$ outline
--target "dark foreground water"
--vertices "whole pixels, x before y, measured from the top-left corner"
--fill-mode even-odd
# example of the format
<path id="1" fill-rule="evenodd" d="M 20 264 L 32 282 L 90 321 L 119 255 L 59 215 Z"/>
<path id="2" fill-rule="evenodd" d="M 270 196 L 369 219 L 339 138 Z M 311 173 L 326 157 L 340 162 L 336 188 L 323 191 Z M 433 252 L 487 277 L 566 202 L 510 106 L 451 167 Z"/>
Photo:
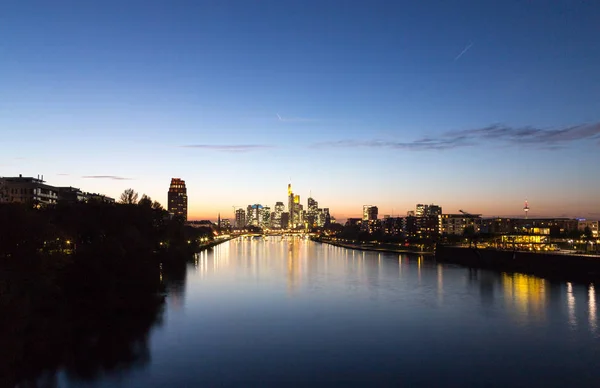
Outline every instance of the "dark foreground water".
<path id="1" fill-rule="evenodd" d="M 600 386 L 600 343 L 596 304 L 597 292 L 592 285 L 552 282 L 531 276 L 490 272 L 437 263 L 431 258 L 349 250 L 298 239 L 269 238 L 231 241 L 198 255 L 178 277 L 166 279 L 169 293 L 162 321 L 149 332 L 141 360 L 119 370 L 84 381 L 61 371 L 50 379 L 56 386 L 141 387 L 260 386 L 484 386 Z"/>

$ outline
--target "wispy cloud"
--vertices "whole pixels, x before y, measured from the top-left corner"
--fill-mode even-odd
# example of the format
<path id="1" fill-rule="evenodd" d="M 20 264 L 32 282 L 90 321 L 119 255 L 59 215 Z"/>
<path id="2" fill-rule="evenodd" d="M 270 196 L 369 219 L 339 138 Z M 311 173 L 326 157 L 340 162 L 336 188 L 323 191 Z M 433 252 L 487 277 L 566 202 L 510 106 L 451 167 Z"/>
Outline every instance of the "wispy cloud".
<path id="1" fill-rule="evenodd" d="M 184 145 L 180 147 L 185 148 L 190 148 L 210 150 L 224 152 L 247 152 L 259 150 L 264 149 L 275 148 L 271 145 L 257 144 L 249 144 L 227 145 L 222 145 L 200 144 L 195 144 L 193 145 Z"/>
<path id="2" fill-rule="evenodd" d="M 454 59 L 454 61 L 456 61 L 464 55 L 473 45 L 473 43 L 471 43 L 465 47 Z"/>
<path id="3" fill-rule="evenodd" d="M 276 115 L 278 121 L 283 122 L 316 122 L 317 120 L 315 119 L 299 117 L 282 117 L 278 112 Z"/>
<path id="4" fill-rule="evenodd" d="M 82 178 L 87 179 L 100 179 L 119 180 L 132 180 L 132 178 L 128 178 L 110 175 L 93 175 L 89 176 L 82 176 Z"/>
<path id="5" fill-rule="evenodd" d="M 436 137 L 427 137 L 412 141 L 404 142 L 377 139 L 371 140 L 342 140 L 312 144 L 315 147 L 359 147 L 384 148 L 410 150 L 442 150 L 489 144 L 502 145 L 523 145 L 542 150 L 554 150 L 563 149 L 573 142 L 587 140 L 597 141 L 596 145 L 600 145 L 600 123 L 585 124 L 555 129 L 547 129 L 531 127 L 514 127 L 498 124 L 480 128 L 446 132 Z"/>

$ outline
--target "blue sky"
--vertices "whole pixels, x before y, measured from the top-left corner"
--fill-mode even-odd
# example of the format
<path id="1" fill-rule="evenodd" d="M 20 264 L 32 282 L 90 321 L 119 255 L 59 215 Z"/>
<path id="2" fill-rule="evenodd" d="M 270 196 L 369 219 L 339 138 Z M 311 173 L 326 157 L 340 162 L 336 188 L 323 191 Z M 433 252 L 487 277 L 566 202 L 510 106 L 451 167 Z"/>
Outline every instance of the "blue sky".
<path id="1" fill-rule="evenodd" d="M 187 180 L 192 218 L 215 218 L 216 213 L 230 214 L 233 206 L 284 201 L 289 179 L 304 201 L 310 193 L 340 219 L 360 214 L 363 204 L 379 204 L 381 214 L 404 214 L 418 202 L 440 203 L 448 213 L 462 209 L 488 215 L 520 215 L 525 197 L 530 201 L 531 215 L 600 217 L 599 175 L 600 155 L 600 3 L 573 1 L 535 2 L 433 1 L 355 2 L 341 1 L 142 1 L 7 1 L 0 5 L 0 104 L 0 176 L 43 174 L 50 184 L 74 186 L 115 196 L 130 186 L 164 203 L 171 176 Z"/>

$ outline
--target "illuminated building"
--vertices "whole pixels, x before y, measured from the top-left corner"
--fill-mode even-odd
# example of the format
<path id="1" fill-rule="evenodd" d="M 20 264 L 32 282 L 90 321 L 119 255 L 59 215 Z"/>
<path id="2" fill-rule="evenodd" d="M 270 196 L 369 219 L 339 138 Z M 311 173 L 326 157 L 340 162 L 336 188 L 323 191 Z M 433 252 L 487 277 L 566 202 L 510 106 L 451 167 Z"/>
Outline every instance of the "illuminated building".
<path id="1" fill-rule="evenodd" d="M 248 205 L 247 210 L 246 219 L 247 217 L 246 223 L 247 225 L 252 226 L 262 226 L 263 219 L 262 215 L 263 211 L 263 206 L 259 204 L 256 204 L 252 205 Z"/>
<path id="2" fill-rule="evenodd" d="M 377 206 L 369 205 L 363 205 L 363 215 L 362 220 L 365 221 L 370 221 L 377 220 L 378 214 L 378 210 Z"/>
<path id="3" fill-rule="evenodd" d="M 230 219 L 221 219 L 220 222 L 220 226 L 221 230 L 226 230 L 231 229 L 231 224 Z"/>
<path id="4" fill-rule="evenodd" d="M 306 220 L 310 228 L 318 225 L 318 213 L 319 211 L 318 206 L 318 202 L 311 197 L 307 199 L 308 204 L 308 208 L 306 214 Z"/>
<path id="5" fill-rule="evenodd" d="M 187 221 L 187 192 L 185 182 L 184 180 L 177 178 L 172 178 L 170 186 L 168 193 L 168 212 L 177 217 L 181 217 L 185 221 Z"/>
<path id="6" fill-rule="evenodd" d="M 590 229 L 592 237 L 594 238 L 598 238 L 599 234 L 599 222 L 597 221 L 586 220 L 584 219 L 579 219 L 578 222 L 577 229 L 582 232 L 583 232 L 588 228 Z"/>
<path id="7" fill-rule="evenodd" d="M 288 228 L 292 229 L 293 228 L 295 227 L 295 223 L 297 222 L 294 216 L 295 216 L 294 211 L 295 208 L 294 203 L 294 195 L 292 189 L 291 183 L 289 183 L 288 186 L 288 209 L 289 217 Z"/>
<path id="8" fill-rule="evenodd" d="M 245 227 L 246 225 L 246 214 L 245 210 L 240 208 L 235 211 L 235 222 L 234 226 L 237 228 L 241 229 Z"/>
<path id="9" fill-rule="evenodd" d="M 482 221 L 480 215 L 460 214 L 441 214 L 441 221 L 442 222 L 441 233 L 444 235 L 463 235 L 466 227 L 473 227 L 475 233 L 479 233 L 481 230 L 481 225 Z"/>
<path id="10" fill-rule="evenodd" d="M 441 206 L 436 205 L 432 204 L 428 205 L 421 204 L 417 204 L 416 207 L 415 216 L 417 217 L 434 216 L 439 216 L 442 214 L 442 210 Z"/>
<path id="11" fill-rule="evenodd" d="M 284 226 L 282 223 L 281 217 L 285 209 L 283 202 L 276 202 L 274 209 L 274 211 L 271 218 L 271 227 L 275 229 L 279 229 L 287 227 L 287 222 Z"/>
<path id="12" fill-rule="evenodd" d="M 398 236 L 402 235 L 404 231 L 404 219 L 400 217 L 393 217 L 387 216 L 389 217 L 384 218 L 382 222 L 382 228 L 384 233 L 389 235 Z"/>
<path id="13" fill-rule="evenodd" d="M 260 219 L 260 226 L 263 228 L 269 228 L 271 224 L 271 211 L 270 207 L 266 206 L 261 210 Z"/>

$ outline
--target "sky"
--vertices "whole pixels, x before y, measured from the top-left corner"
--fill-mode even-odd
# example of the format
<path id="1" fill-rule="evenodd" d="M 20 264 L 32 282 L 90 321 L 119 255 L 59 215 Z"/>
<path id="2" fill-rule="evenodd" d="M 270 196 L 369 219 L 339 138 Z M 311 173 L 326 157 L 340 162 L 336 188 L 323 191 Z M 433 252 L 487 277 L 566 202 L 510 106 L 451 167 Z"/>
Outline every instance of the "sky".
<path id="1" fill-rule="evenodd" d="M 0 6 L 0 176 L 43 176 L 50 185 L 75 187 L 116 197 L 129 187 L 165 204 L 171 177 L 184 178 L 188 191 L 190 220 L 232 216 L 234 207 L 257 203 L 273 207 L 276 201 L 285 201 L 289 181 L 304 204 L 310 194 L 340 220 L 361 215 L 363 204 L 378 205 L 380 214 L 403 215 L 418 203 L 438 203 L 447 214 L 461 210 L 492 216 L 521 216 L 525 199 L 529 200 L 530 216 L 600 217 L 600 2 L 563 0 L 549 2 L 503 1 L 199 1 L 113 0 L 94 1 L 49 1 L 5 0 Z"/>

